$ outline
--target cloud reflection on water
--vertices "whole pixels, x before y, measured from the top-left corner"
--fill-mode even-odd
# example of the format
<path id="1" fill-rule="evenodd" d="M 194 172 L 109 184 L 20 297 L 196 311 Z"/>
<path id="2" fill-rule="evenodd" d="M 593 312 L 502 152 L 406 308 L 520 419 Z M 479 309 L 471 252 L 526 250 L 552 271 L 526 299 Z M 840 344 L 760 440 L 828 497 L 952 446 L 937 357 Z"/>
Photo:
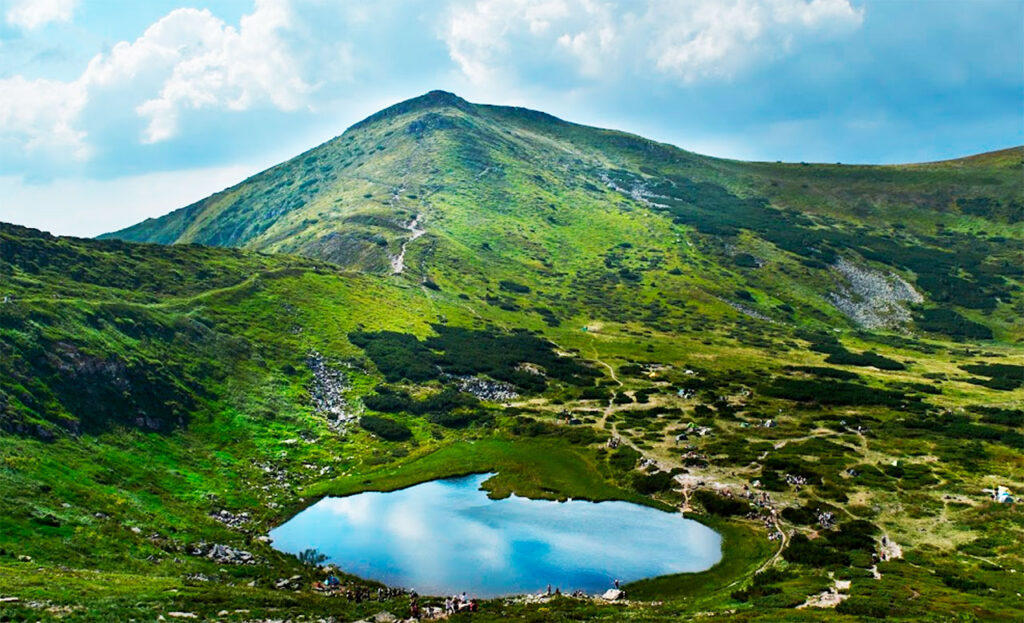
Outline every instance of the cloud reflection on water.
<path id="1" fill-rule="evenodd" d="M 491 501 L 479 487 L 490 475 L 480 475 L 430 482 L 390 493 L 369 492 L 344 498 L 325 498 L 270 533 L 277 548 L 294 554 L 312 546 L 348 572 L 433 595 L 466 591 L 481 597 L 541 590 L 549 583 L 566 591 L 581 588 L 593 593 L 606 589 L 614 577 L 627 581 L 658 575 L 707 569 L 721 558 L 719 534 L 700 524 L 675 515 L 624 502 L 553 502 L 514 497 Z"/>

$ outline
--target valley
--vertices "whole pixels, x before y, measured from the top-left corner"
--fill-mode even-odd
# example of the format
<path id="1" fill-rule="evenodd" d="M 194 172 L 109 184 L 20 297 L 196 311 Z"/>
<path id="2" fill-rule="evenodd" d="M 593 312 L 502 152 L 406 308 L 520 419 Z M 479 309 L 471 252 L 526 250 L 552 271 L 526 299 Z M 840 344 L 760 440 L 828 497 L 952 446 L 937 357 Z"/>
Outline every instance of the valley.
<path id="1" fill-rule="evenodd" d="M 337 568 L 343 591 L 316 590 L 325 572 L 271 546 L 267 533 L 326 496 L 397 490 L 443 478 L 493 472 L 481 485 L 495 499 L 626 501 L 683 514 L 722 535 L 722 561 L 706 571 L 649 578 L 627 584 L 625 602 L 587 598 L 494 598 L 452 621 L 631 620 L 790 621 L 875 619 L 1013 621 L 1024 617 L 1023 505 L 996 500 L 999 486 L 1024 495 L 1024 147 L 944 162 L 893 166 L 743 162 L 706 157 L 625 133 L 581 126 L 527 109 L 475 104 L 438 90 L 383 110 L 322 145 L 186 208 L 92 240 L 57 237 L 14 225 L 0 225 L 0 610 L 6 620 L 360 620 L 384 611 L 408 617 L 411 598 L 398 590 L 376 602 L 377 584 Z"/>

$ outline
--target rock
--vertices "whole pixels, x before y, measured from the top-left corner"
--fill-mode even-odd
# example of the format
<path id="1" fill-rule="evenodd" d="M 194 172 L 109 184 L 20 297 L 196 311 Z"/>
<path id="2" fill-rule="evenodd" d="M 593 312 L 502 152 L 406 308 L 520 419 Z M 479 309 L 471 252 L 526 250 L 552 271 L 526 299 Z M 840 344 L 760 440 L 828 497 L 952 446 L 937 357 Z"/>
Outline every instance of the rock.
<path id="1" fill-rule="evenodd" d="M 372 619 L 373 623 L 393 623 L 399 619 L 396 616 L 387 611 L 383 611 L 374 615 Z"/>
<path id="2" fill-rule="evenodd" d="M 18 561 L 21 562 L 32 562 L 32 557 L 27 555 L 21 555 L 19 556 L 18 557 Z"/>
<path id="3" fill-rule="evenodd" d="M 314 350 L 308 354 L 306 362 L 313 375 L 313 382 L 310 392 L 314 412 L 324 417 L 330 429 L 336 432 L 344 432 L 345 424 L 355 419 L 359 415 L 350 406 L 345 397 L 345 393 L 349 386 L 348 377 L 344 372 L 327 364 L 325 358 L 318 352 Z"/>
<path id="4" fill-rule="evenodd" d="M 907 304 L 915 304 L 923 302 L 923 297 L 909 283 L 893 272 L 886 273 L 866 267 L 858 266 L 841 257 L 832 267 L 845 283 L 839 283 L 836 292 L 829 292 L 828 299 L 838 310 L 860 326 L 870 329 L 899 327 L 908 324 L 911 318 Z"/>
<path id="5" fill-rule="evenodd" d="M 244 512 L 237 514 L 232 513 L 222 508 L 220 511 L 211 512 L 209 516 L 219 522 L 232 528 L 238 529 L 242 528 L 251 521 L 251 517 L 248 512 Z"/>
<path id="6" fill-rule="evenodd" d="M 601 595 L 602 599 L 610 601 L 615 601 L 623 598 L 624 594 L 623 590 L 615 589 L 610 589 L 606 591 Z"/>
<path id="7" fill-rule="evenodd" d="M 482 400 L 497 402 L 508 402 L 517 399 L 519 395 L 512 384 L 471 376 L 455 376 L 445 375 L 458 381 L 459 391 L 469 393 Z"/>
<path id="8" fill-rule="evenodd" d="M 277 580 L 274 585 L 274 588 L 278 590 L 300 590 L 302 586 L 302 577 L 297 575 L 289 578 L 282 578 Z"/>
<path id="9" fill-rule="evenodd" d="M 167 613 L 167 616 L 172 618 L 191 619 L 198 618 L 197 614 L 189 612 L 172 611 Z"/>
<path id="10" fill-rule="evenodd" d="M 244 550 L 233 548 L 229 546 L 221 544 L 208 544 L 204 542 L 191 545 L 186 548 L 186 553 L 193 556 L 203 556 L 211 560 L 220 564 L 250 565 L 254 565 L 258 563 L 259 559 L 249 552 Z"/>

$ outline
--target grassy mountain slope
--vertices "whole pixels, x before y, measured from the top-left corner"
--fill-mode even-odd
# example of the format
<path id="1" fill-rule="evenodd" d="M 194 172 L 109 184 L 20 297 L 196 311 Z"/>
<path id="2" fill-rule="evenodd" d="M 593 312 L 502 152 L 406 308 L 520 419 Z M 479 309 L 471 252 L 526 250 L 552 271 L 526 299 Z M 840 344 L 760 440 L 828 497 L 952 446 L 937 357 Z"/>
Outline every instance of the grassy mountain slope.
<path id="1" fill-rule="evenodd" d="M 133 241 L 202 243 L 299 254 L 385 274 L 405 247 L 405 269 L 415 277 L 487 288 L 504 279 L 526 279 L 554 297 L 558 307 L 574 313 L 586 307 L 585 296 L 606 299 L 623 285 L 642 292 L 643 309 L 622 305 L 607 311 L 609 321 L 650 316 L 650 306 L 661 305 L 663 323 L 685 322 L 677 292 L 703 307 L 797 323 L 936 332 L 955 337 L 988 337 L 989 330 L 1012 342 L 1024 337 L 1013 320 L 1022 313 L 1021 283 L 1024 276 L 1022 148 L 942 163 L 890 167 L 749 163 L 708 158 L 626 134 L 576 125 L 526 109 L 471 104 L 449 93 L 433 92 L 377 113 L 329 142 L 223 192 L 160 219 L 149 220 L 110 236 Z M 407 227 L 416 216 L 426 235 L 410 242 Z"/>
<path id="2" fill-rule="evenodd" d="M 1024 612 L 1015 575 L 1024 569 L 1022 506 L 996 504 L 985 491 L 999 485 L 1024 490 L 1024 363 L 1018 282 L 1020 149 L 951 162 L 885 168 L 744 163 L 705 158 L 620 133 L 576 126 L 533 111 L 475 105 L 438 92 L 380 112 L 333 141 L 190 208 L 118 233 L 119 238 L 216 245 L 159 245 L 60 238 L 0 224 L 0 594 L 0 615 L 15 620 L 148 620 L 180 610 L 208 620 L 357 619 L 383 610 L 406 614 L 407 596 L 369 603 L 323 596 L 309 587 L 322 573 L 272 549 L 260 536 L 321 496 L 397 488 L 439 477 L 484 471 L 499 473 L 485 485 L 493 494 L 628 500 L 685 511 L 725 535 L 724 562 L 708 572 L 652 579 L 627 587 L 637 603 L 624 607 L 566 598 L 539 605 L 488 601 L 474 620 L 676 620 L 698 614 L 722 621 L 943 620 L 952 612 L 979 620 L 1019 620 Z M 838 581 L 852 582 L 839 607 L 795 609 Z M 745 485 L 770 494 L 777 514 L 715 493 L 728 488 L 737 497 Z M 426 233 L 412 241 L 406 226 L 419 214 Z M 389 273 L 405 242 L 403 274 Z M 345 576 L 351 589 L 375 585 Z M 226 555 L 213 543 L 248 553 Z"/>

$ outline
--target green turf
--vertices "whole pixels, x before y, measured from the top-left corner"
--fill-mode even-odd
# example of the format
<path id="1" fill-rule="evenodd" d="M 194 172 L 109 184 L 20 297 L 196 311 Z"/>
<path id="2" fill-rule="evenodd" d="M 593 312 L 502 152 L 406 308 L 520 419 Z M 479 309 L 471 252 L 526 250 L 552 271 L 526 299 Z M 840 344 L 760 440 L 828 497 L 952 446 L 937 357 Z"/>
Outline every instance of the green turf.
<path id="1" fill-rule="evenodd" d="M 405 601 L 368 605 L 321 597 L 308 588 L 321 575 L 257 538 L 322 496 L 394 489 L 445 476 L 493 471 L 485 487 L 495 496 L 628 500 L 672 510 L 690 501 L 687 513 L 724 536 L 724 559 L 709 571 L 632 583 L 630 606 L 563 599 L 540 605 L 491 600 L 473 620 L 859 620 L 872 617 L 908 620 L 1021 620 L 1022 505 L 995 505 L 985 489 L 1024 491 L 1022 303 L 1021 148 L 943 163 L 893 167 L 748 163 L 707 158 L 625 134 L 569 124 L 530 111 L 473 105 L 436 95 L 387 111 L 330 142 L 181 212 L 119 233 L 124 239 L 203 244 L 154 245 L 58 238 L 0 224 L 0 371 L 0 599 L 0 616 L 13 620 L 151 620 L 178 609 L 212 619 L 357 619 L 385 609 L 404 615 Z M 353 335 L 389 331 L 434 349 L 417 361 L 399 353 L 395 370 L 418 363 L 495 374 L 524 385 L 515 399 L 472 401 L 431 412 L 458 384 L 436 369 L 415 381 L 391 377 Z M 668 470 L 703 490 L 760 485 L 773 496 L 787 537 L 817 537 L 782 555 L 759 520 L 710 516 L 694 493 L 673 484 Z M 923 299 L 899 304 L 889 328 L 862 328 L 829 301 L 850 283 L 839 257 L 875 281 L 906 280 Z M 315 408 L 314 356 L 340 379 L 335 398 L 354 419 L 340 428 Z M 188 552 L 200 542 L 225 544 L 257 555 L 257 565 L 222 565 Z M 794 608 L 840 579 L 852 581 L 848 599 L 834 609 Z M 390 418 L 410 438 L 386 442 L 358 425 L 362 414 Z M 384 386 L 409 396 L 409 408 L 373 413 L 363 401 Z M 595 371 L 594 379 L 545 371 L 553 351 Z M 391 275 L 390 261 L 410 236 L 405 227 L 417 213 L 427 233 L 406 245 L 404 273 Z M 902 547 L 902 558 L 870 567 L 884 535 Z M 240 530 L 210 517 L 221 509 L 252 516 Z M 470 330 L 476 344 L 446 339 L 443 327 Z M 815 508 L 832 511 L 839 528 L 818 526 Z M 301 591 L 274 589 L 276 581 L 300 574 Z M 849 536 L 855 520 L 871 524 L 870 537 Z M 649 474 L 634 463 L 638 455 L 657 461 Z M 610 452 L 610 436 L 636 450 Z M 507 345 L 500 353 L 479 353 L 479 345 Z"/>

